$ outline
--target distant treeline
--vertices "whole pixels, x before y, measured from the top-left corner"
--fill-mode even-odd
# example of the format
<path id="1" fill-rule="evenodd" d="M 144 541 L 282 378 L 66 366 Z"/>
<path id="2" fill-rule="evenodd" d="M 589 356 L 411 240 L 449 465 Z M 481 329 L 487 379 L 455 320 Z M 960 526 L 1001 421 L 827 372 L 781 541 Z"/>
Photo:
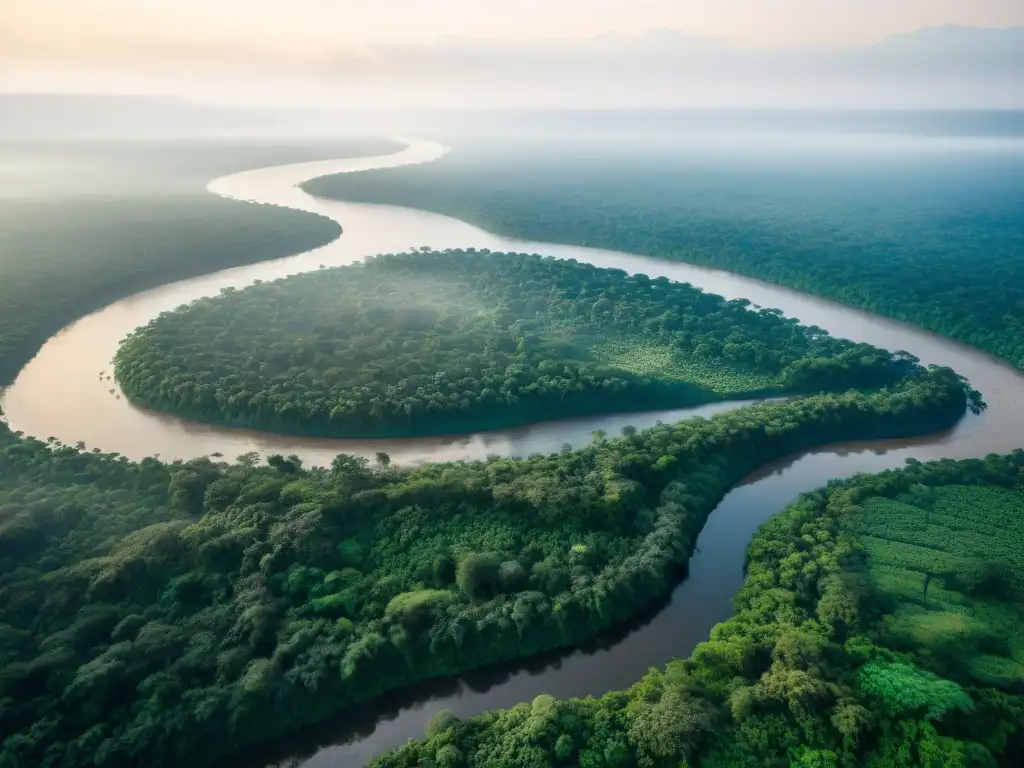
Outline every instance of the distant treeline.
<path id="1" fill-rule="evenodd" d="M 651 151 L 636 145 L 588 151 L 566 144 L 554 149 L 515 147 L 511 150 L 472 148 L 454 152 L 434 164 L 315 179 L 304 186 L 312 194 L 345 200 L 403 205 L 447 214 L 506 236 L 613 249 L 716 267 L 802 290 L 904 320 L 982 348 L 1024 370 L 1024 155 L 1009 150 L 925 152 L 858 154 L 856 149 L 827 156 L 780 149 L 770 161 L 737 143 L 735 152 L 695 156 L 682 145 Z"/>
<path id="2" fill-rule="evenodd" d="M 246 168 L 333 156 L 377 154 L 398 149 L 392 142 L 363 140 L 318 147 L 211 147 L 207 144 L 167 143 L 80 146 L 33 144 L 30 155 L 67 163 L 67 189 L 36 198 L 18 198 L 16 187 L 0 200 L 0 386 L 7 385 L 53 333 L 77 319 L 123 297 L 173 281 L 244 264 L 287 256 L 326 244 L 341 234 L 340 226 L 326 218 L 302 212 L 223 199 L 205 191 L 206 182 L 215 176 Z M 87 181 L 78 176 L 84 164 L 94 173 L 109 171 L 109 177 L 97 182 L 103 191 L 89 191 Z"/>
<path id="3" fill-rule="evenodd" d="M 820 328 L 803 326 L 771 309 L 752 310 L 746 300 L 729 301 L 685 284 L 534 255 L 454 250 L 422 251 L 383 255 L 360 264 L 299 275 L 200 300 L 155 319 L 123 341 L 115 359 L 116 378 L 130 399 L 152 408 L 205 421 L 303 434 L 374 436 L 462 432 L 590 413 L 678 407 L 730 398 L 875 388 L 893 383 L 914 369 L 915 358 L 831 337 Z"/>

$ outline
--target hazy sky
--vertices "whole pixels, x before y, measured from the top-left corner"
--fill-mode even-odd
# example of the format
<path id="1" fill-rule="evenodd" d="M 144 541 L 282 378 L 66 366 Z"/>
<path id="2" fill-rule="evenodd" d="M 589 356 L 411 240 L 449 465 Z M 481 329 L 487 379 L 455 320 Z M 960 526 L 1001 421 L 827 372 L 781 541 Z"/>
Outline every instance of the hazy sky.
<path id="1" fill-rule="evenodd" d="M 0 0 L 0 91 L 50 91 L 208 93 L 240 97 L 248 91 L 299 102 L 335 102 L 343 73 L 352 99 L 360 88 L 379 99 L 379 84 L 365 73 L 393 71 L 402 66 L 415 75 L 433 54 L 408 54 L 380 47 L 397 44 L 429 45 L 448 35 L 484 39 L 581 39 L 611 33 L 630 38 L 652 29 L 671 28 L 692 35 L 719 38 L 734 49 L 841 49 L 869 45 L 893 35 L 944 25 L 991 27 L 1024 26 L 1024 0 L 33 0 Z M 434 83 L 443 92 L 449 71 Z M 456 76 L 468 67 L 455 61 Z M 467 74 L 478 74 L 475 60 Z"/>
<path id="2" fill-rule="evenodd" d="M 892 34 L 938 25 L 1012 26 L 1024 24 L 1023 0 L 1 0 L 0 5 L 0 40 L 9 54 L 67 57 L 85 53 L 109 57 L 113 48 L 151 42 L 166 45 L 173 42 L 225 46 L 300 56 L 316 56 L 341 46 L 392 43 L 428 42 L 448 34 L 490 38 L 585 37 L 611 31 L 630 36 L 651 28 L 672 27 L 694 34 L 719 36 L 741 46 L 844 46 L 874 41 Z"/>

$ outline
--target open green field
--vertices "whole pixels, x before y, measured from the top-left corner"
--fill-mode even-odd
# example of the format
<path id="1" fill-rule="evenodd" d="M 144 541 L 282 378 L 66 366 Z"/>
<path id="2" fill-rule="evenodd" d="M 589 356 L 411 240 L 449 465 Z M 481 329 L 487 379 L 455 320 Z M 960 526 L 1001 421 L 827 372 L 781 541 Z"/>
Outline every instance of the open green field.
<path id="1" fill-rule="evenodd" d="M 714 362 L 694 356 L 683 355 L 670 345 L 624 339 L 610 339 L 600 343 L 591 350 L 595 358 L 610 366 L 639 376 L 691 382 L 711 392 L 726 394 L 768 392 L 783 387 L 782 377 L 721 360 Z"/>
<path id="2" fill-rule="evenodd" d="M 931 489 L 922 488 L 900 500 L 875 498 L 863 503 L 863 515 L 856 528 L 866 548 L 872 582 L 885 600 L 879 608 L 886 614 L 881 627 L 886 644 L 954 664 L 958 675 L 980 683 L 1024 685 L 1024 491 L 994 487 L 954 485 Z"/>
<path id="3" fill-rule="evenodd" d="M 131 400 L 164 411 L 211 422 L 307 434 L 374 436 L 470 431 L 591 413 L 663 408 L 755 396 L 878 388 L 898 381 L 915 367 L 913 358 L 830 337 L 769 310 L 754 311 L 745 300 L 728 301 L 685 284 L 534 255 L 465 251 L 419 251 L 378 256 L 361 264 L 294 276 L 201 300 L 160 316 L 125 339 L 115 358 L 116 378 Z"/>

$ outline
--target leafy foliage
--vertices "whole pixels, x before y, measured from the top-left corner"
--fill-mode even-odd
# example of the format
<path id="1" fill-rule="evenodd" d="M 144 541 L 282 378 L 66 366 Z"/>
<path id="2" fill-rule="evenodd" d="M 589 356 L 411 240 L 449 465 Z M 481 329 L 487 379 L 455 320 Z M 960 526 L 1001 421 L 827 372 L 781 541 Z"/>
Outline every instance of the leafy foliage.
<path id="1" fill-rule="evenodd" d="M 370 435 L 463 431 L 592 412 L 680 406 L 730 397 L 872 388 L 894 382 L 913 368 L 914 358 L 832 338 L 819 328 L 803 326 L 773 310 L 752 311 L 745 300 L 729 301 L 684 284 L 533 255 L 453 250 L 420 252 L 382 255 L 361 264 L 295 276 L 204 299 L 154 320 L 124 340 L 115 360 L 116 377 L 130 398 L 150 407 L 215 422 L 303 433 Z"/>
<path id="2" fill-rule="evenodd" d="M 1024 492 L 996 485 L 959 485 L 950 483 L 937 488 L 918 484 L 896 498 L 870 498 L 863 503 L 855 524 L 867 555 L 886 645 L 928 656 L 944 674 L 974 684 L 984 684 L 1024 688 L 1024 642 L 1019 629 L 1024 621 L 1024 514 Z"/>
<path id="3" fill-rule="evenodd" d="M 305 468 L 297 457 L 271 456 L 263 467 L 248 455 L 234 463 L 140 461 L 25 438 L 0 429 L 0 766 L 197 766 L 396 687 L 584 640 L 643 609 L 671 588 L 707 514 L 731 485 L 762 462 L 823 441 L 928 432 L 955 423 L 966 407 L 965 384 L 948 369 L 918 369 L 896 386 L 869 393 L 845 392 L 764 405 L 597 441 L 584 450 L 545 456 L 400 468 L 340 454 L 329 468 Z M 719 714 L 702 700 L 701 685 L 669 681 L 665 701 L 652 687 L 635 706 L 639 720 L 664 733 L 625 728 L 624 714 L 599 725 L 561 726 L 562 704 L 546 697 L 517 714 L 533 736 L 481 752 L 461 744 L 462 723 L 445 726 L 430 749 L 436 765 L 504 758 L 519 766 L 543 765 L 549 750 L 577 756 L 581 765 L 627 765 L 633 753 L 656 762 L 683 743 L 701 745 Z M 802 636 L 779 648 L 779 659 L 814 659 L 820 646 Z M 807 700 L 820 698 L 818 677 L 792 681 L 781 673 L 767 692 L 798 686 Z M 741 660 L 748 651 L 730 647 L 726 656 Z"/>
<path id="4" fill-rule="evenodd" d="M 999 519 L 1010 510 L 1010 493 L 1016 498 L 1016 517 L 1024 510 L 1024 451 L 1007 456 L 965 461 L 913 462 L 903 470 L 860 476 L 805 495 L 762 527 L 749 546 L 746 579 L 735 600 L 735 616 L 714 628 L 708 641 L 697 646 L 691 657 L 654 670 L 629 689 L 582 700 L 546 701 L 543 729 L 524 705 L 464 721 L 440 739 L 432 733 L 374 761 L 375 768 L 408 768 L 431 765 L 442 745 L 460 750 L 465 768 L 563 765 L 604 766 L 803 766 L 855 768 L 1018 766 L 1024 757 L 1024 675 L 989 686 L 963 672 L 974 651 L 963 646 L 959 662 L 926 646 L 900 650 L 889 645 L 890 634 L 881 623 L 875 558 L 858 531 L 885 524 L 877 509 L 898 498 L 931 499 L 939 506 L 955 498 L 965 519 Z M 1003 505 L 985 506 L 992 497 L 1002 499 Z M 910 536 L 908 526 L 897 526 L 900 536 Z"/>
<path id="5" fill-rule="evenodd" d="M 876 663 L 867 664 L 860 671 L 858 681 L 861 689 L 880 702 L 882 711 L 890 715 L 897 715 L 909 712 L 922 711 L 927 719 L 935 719 L 954 709 L 969 711 L 973 708 L 973 702 L 961 686 L 905 663 Z"/>

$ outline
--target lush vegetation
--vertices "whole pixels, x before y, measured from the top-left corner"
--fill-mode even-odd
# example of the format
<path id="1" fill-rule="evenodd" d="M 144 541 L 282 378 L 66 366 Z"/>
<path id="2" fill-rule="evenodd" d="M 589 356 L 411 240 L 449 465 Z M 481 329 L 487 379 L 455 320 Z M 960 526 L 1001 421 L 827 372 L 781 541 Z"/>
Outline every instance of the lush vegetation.
<path id="1" fill-rule="evenodd" d="M 282 431 L 353 436 L 457 432 L 594 412 L 681 406 L 743 396 L 874 388 L 895 382 L 914 367 L 913 357 L 833 338 L 768 309 L 752 311 L 745 300 L 728 301 L 685 284 L 539 256 L 470 251 L 424 251 L 380 256 L 360 264 L 291 277 L 204 299 L 157 318 L 124 340 L 114 362 L 117 379 L 130 399 L 151 407 L 203 420 Z"/>
<path id="2" fill-rule="evenodd" d="M 1024 533 L 1024 493 L 1015 488 L 954 484 L 932 487 L 918 483 L 900 498 L 874 498 L 864 502 L 855 529 L 865 548 L 882 622 L 879 631 L 886 645 L 926 658 L 929 664 L 958 679 L 1024 691 Z"/>
<path id="3" fill-rule="evenodd" d="M 735 601 L 736 615 L 716 627 L 690 658 L 651 672 L 630 689 L 584 700 L 559 701 L 549 696 L 463 722 L 442 712 L 427 729 L 427 738 L 376 760 L 377 768 L 452 766 L 499 768 L 678 766 L 946 768 L 1024 765 L 1024 648 L 1019 631 L 1024 614 L 1024 549 L 1024 451 L 983 460 L 912 462 L 903 470 L 854 477 L 805 495 L 761 528 L 749 547 L 746 580 Z"/>
<path id="4" fill-rule="evenodd" d="M 206 142 L 93 144 L 89 143 L 0 144 L 0 366 L 0 386 L 10 383 L 48 337 L 70 322 L 124 296 L 168 282 L 247 263 L 290 255 L 327 243 L 338 236 L 341 228 L 326 218 L 280 208 L 226 200 L 206 192 L 205 185 L 213 177 L 248 168 L 335 156 L 383 153 L 397 149 L 391 142 L 363 140 L 319 146 L 227 145 Z"/>
<path id="5" fill-rule="evenodd" d="M 613 441 L 598 433 L 592 445 L 575 453 L 398 469 L 382 453 L 375 464 L 340 454 L 329 468 L 304 468 L 296 457 L 271 456 L 264 467 L 251 454 L 230 465 L 204 459 L 166 464 L 152 458 L 139 462 L 0 432 L 0 767 L 199 765 L 414 680 L 439 676 L 579 642 L 649 606 L 675 583 L 706 516 L 732 483 L 764 461 L 823 442 L 925 432 L 952 425 L 975 397 L 952 371 L 931 367 L 875 392 L 818 395 L 625 434 Z M 651 754 L 674 748 L 679 732 L 669 730 Z M 456 755 L 446 744 L 430 753 L 447 766 Z M 811 570 L 786 561 L 786 574 L 811 574 Z M 676 717 L 663 703 L 651 717 Z M 608 743 L 602 753 L 624 749 Z"/>
<path id="6" fill-rule="evenodd" d="M 872 152 L 871 146 L 824 155 L 778 149 L 771 159 L 737 144 L 726 151 L 709 150 L 697 156 L 684 145 L 664 146 L 649 152 L 631 142 L 628 154 L 614 145 L 587 151 L 566 143 L 550 150 L 516 146 L 506 151 L 466 148 L 432 164 L 314 180 L 304 186 L 314 195 L 404 205 L 456 216 L 500 234 L 537 240 L 603 247 L 717 267 L 817 294 L 913 323 L 983 348 L 1024 369 L 1024 157 L 1019 150 L 957 151 L 955 146 L 935 152 Z"/>

